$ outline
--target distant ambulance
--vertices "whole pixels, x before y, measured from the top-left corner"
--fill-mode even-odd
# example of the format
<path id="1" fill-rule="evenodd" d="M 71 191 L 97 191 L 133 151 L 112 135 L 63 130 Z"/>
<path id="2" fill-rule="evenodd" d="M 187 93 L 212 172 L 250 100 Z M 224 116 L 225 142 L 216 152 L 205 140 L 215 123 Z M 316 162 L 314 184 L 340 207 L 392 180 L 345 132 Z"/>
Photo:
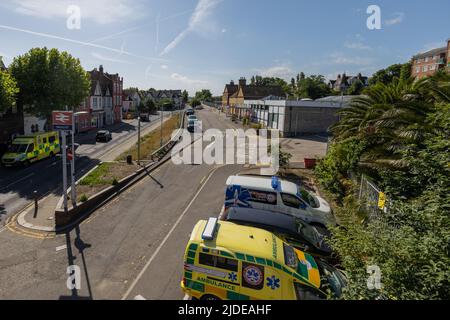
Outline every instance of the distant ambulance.
<path id="1" fill-rule="evenodd" d="M 202 300 L 301 300 L 324 299 L 331 297 L 339 297 L 347 282 L 345 275 L 335 268 L 320 260 L 316 260 L 310 255 L 292 247 L 273 234 L 265 230 L 236 224 L 230 222 L 220 221 L 216 218 L 199 221 L 194 228 L 186 248 L 184 260 L 184 274 L 181 285 L 183 291 L 190 297 Z"/>
<path id="2" fill-rule="evenodd" d="M 6 154 L 4 154 L 1 160 L 2 164 L 7 167 L 12 166 L 27 166 L 32 163 L 45 158 L 54 156 L 59 153 L 61 149 L 59 140 L 59 136 L 57 132 L 45 132 L 43 133 L 38 133 L 31 135 L 23 136 L 19 136 L 14 139 Z"/>

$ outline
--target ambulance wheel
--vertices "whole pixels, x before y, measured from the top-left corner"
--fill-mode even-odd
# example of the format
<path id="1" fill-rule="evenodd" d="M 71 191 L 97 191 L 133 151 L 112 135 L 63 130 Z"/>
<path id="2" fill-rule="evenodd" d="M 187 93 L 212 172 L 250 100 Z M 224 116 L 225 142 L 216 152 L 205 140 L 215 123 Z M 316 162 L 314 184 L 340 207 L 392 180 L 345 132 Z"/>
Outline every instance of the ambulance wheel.
<path id="1" fill-rule="evenodd" d="M 222 300 L 216 296 L 212 295 L 205 295 L 203 296 L 202 296 L 200 300 L 206 301 L 211 300 L 211 301 L 216 300 Z"/>

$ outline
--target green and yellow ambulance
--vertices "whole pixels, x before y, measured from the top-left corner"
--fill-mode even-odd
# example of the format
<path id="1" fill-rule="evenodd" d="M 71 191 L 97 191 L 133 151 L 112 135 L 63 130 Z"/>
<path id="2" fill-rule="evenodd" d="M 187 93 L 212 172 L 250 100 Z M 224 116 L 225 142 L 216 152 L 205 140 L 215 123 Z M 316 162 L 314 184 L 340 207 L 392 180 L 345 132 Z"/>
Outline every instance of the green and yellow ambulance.
<path id="1" fill-rule="evenodd" d="M 265 230 L 210 218 L 209 220 L 202 220 L 197 223 L 193 230 L 185 251 L 184 274 L 181 284 L 182 290 L 191 298 L 205 300 L 303 300 L 336 298 L 340 296 L 346 284 L 346 277 L 342 272 L 320 260 L 316 260 L 310 255 L 292 247 L 271 233 Z"/>
<path id="2" fill-rule="evenodd" d="M 46 132 L 42 133 L 38 133 L 31 135 L 23 136 L 19 136 L 14 139 L 7 153 L 3 156 L 1 161 L 4 166 L 27 166 L 32 163 L 39 160 L 56 155 L 61 149 L 60 147 L 59 136 L 57 132 Z"/>

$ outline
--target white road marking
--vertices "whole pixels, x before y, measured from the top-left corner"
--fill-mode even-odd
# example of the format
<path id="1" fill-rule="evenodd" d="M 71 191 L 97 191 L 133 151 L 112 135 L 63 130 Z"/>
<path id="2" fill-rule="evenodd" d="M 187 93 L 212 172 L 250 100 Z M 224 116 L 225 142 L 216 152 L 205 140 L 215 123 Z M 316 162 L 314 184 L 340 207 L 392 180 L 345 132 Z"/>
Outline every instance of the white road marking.
<path id="1" fill-rule="evenodd" d="M 66 249 L 67 249 L 67 245 L 63 245 L 56 247 L 56 252 Z"/>
<path id="2" fill-rule="evenodd" d="M 148 300 L 146 299 L 141 295 L 138 295 L 136 296 L 135 296 L 133 300 Z"/>
<path id="3" fill-rule="evenodd" d="M 126 300 L 129 295 L 145 272 L 158 254 L 161 249 L 167 241 L 176 228 L 199 195 L 209 180 L 213 175 L 220 167 L 216 167 L 214 170 L 213 169 L 204 183 L 200 188 L 184 210 L 170 230 L 157 248 L 144 267 L 133 282 L 127 291 L 126 291 L 121 300 Z"/>

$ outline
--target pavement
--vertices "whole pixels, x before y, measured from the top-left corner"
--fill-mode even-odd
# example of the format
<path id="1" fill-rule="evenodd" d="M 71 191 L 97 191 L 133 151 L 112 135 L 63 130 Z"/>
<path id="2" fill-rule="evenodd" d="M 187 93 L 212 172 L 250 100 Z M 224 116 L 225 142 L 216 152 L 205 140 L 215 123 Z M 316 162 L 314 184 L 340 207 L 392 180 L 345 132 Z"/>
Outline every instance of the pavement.
<path id="1" fill-rule="evenodd" d="M 19 212 L 16 219 L 10 219 L 11 223 L 16 223 L 21 227 L 40 232 L 55 232 L 55 223 L 54 221 L 55 209 L 62 196 L 62 186 L 59 186 L 54 192 L 50 193 L 38 201 L 37 210 L 34 201 L 30 202 L 23 210 Z M 136 143 L 135 139 L 131 139 L 134 135 L 131 136 L 125 132 L 112 137 L 118 141 L 110 146 L 105 145 L 106 148 L 102 148 L 100 154 L 98 149 L 93 150 L 89 144 L 83 144 L 78 148 L 77 153 L 81 156 L 85 156 L 89 153 L 93 157 L 98 160 L 95 164 L 100 162 L 112 161 L 124 152 L 132 147 Z M 153 121 L 149 124 L 145 125 L 141 131 L 141 136 L 145 135 L 160 127 L 160 121 Z M 83 143 L 83 141 L 92 141 L 95 136 L 95 132 L 83 134 L 75 139 L 77 143 Z M 96 166 L 94 165 L 88 170 L 77 170 L 78 174 L 76 178 L 80 179 Z M 129 121 L 122 125 L 129 125 Z M 79 168 L 77 161 L 76 168 Z M 168 117 L 162 121 L 167 121 Z M 70 167 L 68 174 L 70 177 Z M 114 127 L 109 129 L 113 131 Z"/>
<path id="2" fill-rule="evenodd" d="M 301 137 L 293 138 L 281 138 L 280 141 L 281 149 L 286 152 L 290 153 L 293 156 L 290 160 L 290 168 L 305 168 L 304 158 L 308 158 L 313 159 L 318 159 L 322 158 L 326 155 L 327 149 L 327 144 L 328 138 L 324 135 L 306 135 Z"/>

